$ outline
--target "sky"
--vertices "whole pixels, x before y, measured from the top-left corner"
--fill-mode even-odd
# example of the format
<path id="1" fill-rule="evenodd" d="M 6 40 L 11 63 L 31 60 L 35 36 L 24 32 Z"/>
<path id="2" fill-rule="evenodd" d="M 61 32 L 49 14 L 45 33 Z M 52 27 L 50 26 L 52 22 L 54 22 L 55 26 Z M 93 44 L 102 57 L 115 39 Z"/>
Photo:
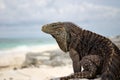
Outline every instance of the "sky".
<path id="1" fill-rule="evenodd" d="M 63 22 L 65 21 L 72 22 L 80 26 L 81 28 L 89 30 L 105 36 L 111 36 L 120 35 L 120 0 L 0 0 L 0 38 L 14 38 L 31 37 L 36 38 L 48 36 L 48 35 L 41 32 L 41 27 L 42 25 L 54 22 Z"/>

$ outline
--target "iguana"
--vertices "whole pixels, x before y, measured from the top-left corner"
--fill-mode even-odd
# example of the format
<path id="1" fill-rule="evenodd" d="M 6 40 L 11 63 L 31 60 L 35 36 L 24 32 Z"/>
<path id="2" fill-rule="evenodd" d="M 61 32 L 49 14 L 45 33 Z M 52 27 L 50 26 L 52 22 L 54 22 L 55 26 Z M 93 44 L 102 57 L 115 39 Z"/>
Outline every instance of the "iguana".
<path id="1" fill-rule="evenodd" d="M 71 58 L 73 63 L 73 67 L 74 73 L 68 76 L 60 77 L 60 80 L 78 79 L 84 78 L 93 79 L 98 75 L 102 76 L 101 77 L 101 80 L 120 80 L 120 51 L 117 46 L 113 43 L 109 39 L 105 37 L 95 33 L 88 30 L 85 30 L 81 28 L 75 24 L 71 22 L 57 22 L 48 24 L 42 26 L 42 31 L 51 35 L 55 38 L 61 50 L 65 52 L 69 52 Z M 82 67 L 83 69 L 80 68 Z"/>

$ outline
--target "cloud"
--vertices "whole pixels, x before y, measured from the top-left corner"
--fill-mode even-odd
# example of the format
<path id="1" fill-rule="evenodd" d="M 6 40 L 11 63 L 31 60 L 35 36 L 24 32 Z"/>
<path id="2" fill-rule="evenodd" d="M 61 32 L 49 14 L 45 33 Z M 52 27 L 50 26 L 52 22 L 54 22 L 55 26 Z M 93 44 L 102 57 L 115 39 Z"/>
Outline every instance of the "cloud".
<path id="1" fill-rule="evenodd" d="M 3 10 L 1 14 L 0 12 L 0 21 L 18 22 L 21 21 L 39 21 L 59 21 L 57 20 L 66 21 L 70 20 L 73 21 L 83 21 L 96 20 L 111 19 L 115 18 L 116 19 L 120 18 L 120 9 L 116 7 L 112 6 L 101 5 L 93 3 L 88 2 L 88 0 L 81 1 L 67 0 L 35 0 L 11 0 L 13 1 L 6 0 L 3 7 L 4 8 L 5 4 L 7 8 L 8 9 L 4 9 L 4 12 Z M 3 4 L 3 1 L 2 2 Z"/>
<path id="2" fill-rule="evenodd" d="M 3 1 L 1 0 L 0 3 L 0 11 L 4 10 L 6 7 Z"/>
<path id="3" fill-rule="evenodd" d="M 120 1 L 116 0 L 99 0 L 101 1 L 93 0 L 0 0 L 0 32 L 1 32 L 0 36 L 10 36 L 16 34 L 20 35 L 22 31 L 25 30 L 24 32 L 27 32 L 26 34 L 30 33 L 34 28 L 35 33 L 34 31 L 30 34 L 29 35 L 35 34 L 37 35 L 36 31 L 39 32 L 38 26 L 36 30 L 34 26 L 31 28 L 33 29 L 29 29 L 30 25 L 33 23 L 37 23 L 41 25 L 51 22 L 56 21 L 71 21 L 76 23 L 84 28 L 89 29 L 96 32 L 104 34 L 108 34 L 112 35 L 113 33 L 116 34 L 120 34 L 119 29 L 120 29 L 119 24 L 120 26 L 120 7 L 119 3 Z M 30 24 L 29 26 L 28 24 L 26 28 L 26 24 L 22 29 L 24 29 L 22 30 L 18 28 L 18 24 L 16 25 L 15 25 L 16 23 Z M 1 24 L 4 25 L 4 24 L 8 24 L 7 28 L 1 29 L 5 26 L 1 26 Z M 12 28 L 14 29 L 16 27 L 17 30 L 13 31 Z M 9 24 L 14 24 L 10 27 L 10 25 Z M 8 30 L 8 25 L 10 28 L 9 29 L 11 30 Z M 22 26 L 20 25 L 19 25 L 20 27 Z M 109 31 L 108 29 L 109 26 Z M 26 31 L 28 30 L 28 32 Z"/>

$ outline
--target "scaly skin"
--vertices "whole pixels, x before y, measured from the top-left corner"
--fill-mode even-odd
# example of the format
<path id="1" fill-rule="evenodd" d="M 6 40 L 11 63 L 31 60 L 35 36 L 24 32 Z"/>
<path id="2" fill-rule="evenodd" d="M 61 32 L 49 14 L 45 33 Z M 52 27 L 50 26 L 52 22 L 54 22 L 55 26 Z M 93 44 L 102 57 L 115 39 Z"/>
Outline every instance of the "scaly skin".
<path id="1" fill-rule="evenodd" d="M 53 23 L 45 25 L 42 27 L 42 31 L 51 35 L 55 38 L 60 48 L 65 52 L 69 52 L 71 58 L 73 62 L 73 64 L 74 74 L 67 76 L 61 77 L 58 79 L 63 80 L 75 79 L 88 78 L 94 78 L 98 75 L 102 76 L 101 77 L 101 80 L 119 80 L 120 72 L 120 51 L 116 45 L 112 43 L 109 39 L 100 35 L 87 30 L 84 30 L 74 24 L 70 22 L 55 22 L 57 23 Z M 83 69 L 85 70 L 81 70 L 81 67 L 85 68 Z"/>

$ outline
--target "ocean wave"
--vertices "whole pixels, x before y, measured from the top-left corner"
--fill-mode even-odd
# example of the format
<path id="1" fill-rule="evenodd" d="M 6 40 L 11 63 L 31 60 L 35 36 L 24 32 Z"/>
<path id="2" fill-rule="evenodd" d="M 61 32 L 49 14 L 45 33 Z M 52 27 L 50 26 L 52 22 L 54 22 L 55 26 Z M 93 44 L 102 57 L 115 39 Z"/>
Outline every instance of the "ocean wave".
<path id="1" fill-rule="evenodd" d="M 27 45 L 23 45 L 12 48 L 11 48 L 0 50 L 0 54 L 9 54 L 13 53 L 12 54 L 14 53 L 17 54 L 15 53 L 20 54 L 24 53 L 25 55 L 25 53 L 34 52 L 41 52 L 49 49 L 50 50 L 58 49 L 58 46 L 55 44 L 46 44 L 44 45 L 33 45 L 29 46 Z"/>

